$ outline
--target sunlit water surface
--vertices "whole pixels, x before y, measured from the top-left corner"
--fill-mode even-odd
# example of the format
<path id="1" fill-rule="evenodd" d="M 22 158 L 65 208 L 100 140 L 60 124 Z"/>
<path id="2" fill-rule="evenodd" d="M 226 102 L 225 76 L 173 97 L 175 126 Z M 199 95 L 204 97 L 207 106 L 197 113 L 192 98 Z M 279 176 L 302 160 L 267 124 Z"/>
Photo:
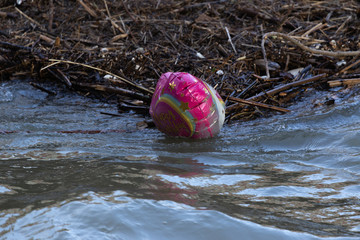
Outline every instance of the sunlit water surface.
<path id="1" fill-rule="evenodd" d="M 0 239 L 211 239 L 321 239 L 360 239 L 360 98 L 355 95 L 343 100 L 339 97 L 333 106 L 313 108 L 313 104 L 320 95 L 291 107 L 292 113 L 253 121 L 226 125 L 219 137 L 199 141 L 168 138 L 155 129 L 137 130 L 136 123 L 144 119 L 140 116 L 125 113 L 122 117 L 107 116 L 99 112 L 116 112 L 116 107 L 78 96 L 64 93 L 51 97 L 23 82 L 0 83 Z"/>

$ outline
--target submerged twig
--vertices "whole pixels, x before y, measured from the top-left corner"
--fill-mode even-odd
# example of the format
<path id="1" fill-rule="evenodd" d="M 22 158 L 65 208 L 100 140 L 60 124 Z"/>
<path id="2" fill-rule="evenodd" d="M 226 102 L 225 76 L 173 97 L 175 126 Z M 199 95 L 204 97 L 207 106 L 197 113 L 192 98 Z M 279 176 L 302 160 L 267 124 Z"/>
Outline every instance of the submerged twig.
<path id="1" fill-rule="evenodd" d="M 43 87 L 36 83 L 32 82 L 29 83 L 29 84 L 38 89 L 49 94 L 50 95 L 57 95 L 57 93 L 53 91 L 51 91 Z"/>

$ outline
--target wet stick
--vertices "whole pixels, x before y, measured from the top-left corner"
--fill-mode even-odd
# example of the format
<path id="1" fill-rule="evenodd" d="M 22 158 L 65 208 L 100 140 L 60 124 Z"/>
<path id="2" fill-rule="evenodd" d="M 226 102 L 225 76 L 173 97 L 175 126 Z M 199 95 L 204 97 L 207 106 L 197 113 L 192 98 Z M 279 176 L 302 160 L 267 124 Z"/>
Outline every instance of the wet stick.
<path id="1" fill-rule="evenodd" d="M 265 34 L 264 33 L 261 44 L 262 51 L 265 63 L 266 73 L 267 77 L 265 77 L 269 80 L 270 76 L 267 57 L 265 47 L 265 43 L 266 39 L 272 36 L 280 37 L 284 39 L 289 41 L 301 49 L 307 52 L 314 54 L 339 58 L 339 57 L 356 56 L 360 55 L 360 50 L 356 51 L 337 51 L 333 52 L 331 51 L 319 50 L 308 47 L 303 44 L 289 35 L 277 32 L 269 32 Z"/>
<path id="2" fill-rule="evenodd" d="M 39 71 L 42 71 L 48 68 L 57 64 L 64 63 L 82 66 L 88 68 L 96 70 L 110 75 L 120 80 L 109 80 L 112 82 L 123 82 L 134 88 L 135 88 L 142 92 L 153 95 L 153 91 L 152 91 L 134 83 L 122 77 L 108 71 L 95 67 L 85 64 L 66 60 L 50 59 L 49 60 L 50 62 L 54 62 L 44 67 Z"/>
<path id="3" fill-rule="evenodd" d="M 337 75 L 341 74 L 347 71 L 360 63 L 360 59 L 355 62 L 346 67 L 340 71 L 339 70 L 339 74 L 338 72 Z"/>
<path id="4" fill-rule="evenodd" d="M 283 85 L 265 92 L 263 92 L 259 94 L 249 98 L 247 100 L 257 101 L 258 100 L 265 96 L 272 96 L 286 90 L 290 89 L 290 88 L 302 85 L 313 82 L 317 81 L 325 77 L 327 75 L 324 73 L 322 74 L 316 75 L 316 76 L 305 79 L 300 80 Z"/>
<path id="5" fill-rule="evenodd" d="M 254 101 L 241 99 L 233 97 L 228 97 L 228 100 L 235 102 L 244 104 L 249 105 L 265 108 L 270 109 L 281 112 L 286 113 L 286 112 L 290 112 L 290 110 L 283 108 L 275 106 L 262 103 L 256 102 Z"/>
<path id="6" fill-rule="evenodd" d="M 149 103 L 151 100 L 151 98 L 149 96 L 140 94 L 135 92 L 134 92 L 124 89 L 116 87 L 110 87 L 97 84 L 93 84 L 77 83 L 73 83 L 74 86 L 84 87 L 93 89 L 99 91 L 105 92 L 118 94 L 121 95 L 126 96 L 137 99 L 142 100 Z"/>
<path id="7" fill-rule="evenodd" d="M 49 94 L 50 95 L 57 95 L 57 93 L 53 91 L 51 91 L 43 87 L 36 83 L 32 82 L 29 83 L 29 84 L 38 89 Z"/>
<path id="8" fill-rule="evenodd" d="M 355 85 L 360 84 L 360 78 L 355 78 L 353 79 L 342 79 L 329 81 L 326 83 L 328 83 L 330 87 L 336 87 L 345 85 L 347 86 L 351 86 Z"/>
<path id="9" fill-rule="evenodd" d="M 325 74 L 319 74 L 321 75 L 316 75 L 316 76 L 305 79 L 300 80 L 283 85 L 273 89 L 269 90 L 265 92 L 262 92 L 256 95 L 246 99 L 246 101 L 258 101 L 267 96 L 272 96 L 281 92 L 289 89 L 293 87 L 296 87 L 301 85 L 306 84 L 317 81 L 324 78 L 327 75 Z M 226 108 L 227 111 L 231 111 L 239 107 L 239 104 L 235 104 Z"/>

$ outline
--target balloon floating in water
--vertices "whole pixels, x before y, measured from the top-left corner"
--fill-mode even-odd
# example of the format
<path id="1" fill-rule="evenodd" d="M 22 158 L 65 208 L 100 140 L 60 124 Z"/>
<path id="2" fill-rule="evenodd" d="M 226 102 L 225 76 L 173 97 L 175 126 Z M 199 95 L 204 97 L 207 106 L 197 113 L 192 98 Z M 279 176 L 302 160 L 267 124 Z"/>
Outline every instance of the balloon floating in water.
<path id="1" fill-rule="evenodd" d="M 225 113 L 224 102 L 214 88 L 209 85 L 198 78 L 188 73 L 178 72 L 168 72 L 161 75 L 157 85 L 150 106 L 150 114 L 155 124 L 159 130 L 171 136 L 185 137 L 198 139 L 203 138 L 209 138 L 214 136 L 220 132 L 225 118 Z"/>

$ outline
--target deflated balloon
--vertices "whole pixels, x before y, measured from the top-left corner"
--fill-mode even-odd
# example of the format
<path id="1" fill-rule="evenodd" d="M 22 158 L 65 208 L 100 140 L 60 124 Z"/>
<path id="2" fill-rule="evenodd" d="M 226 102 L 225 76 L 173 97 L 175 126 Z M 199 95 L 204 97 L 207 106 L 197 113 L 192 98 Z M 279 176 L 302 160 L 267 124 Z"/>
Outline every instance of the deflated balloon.
<path id="1" fill-rule="evenodd" d="M 167 72 L 161 76 L 157 84 L 150 106 L 150 114 L 155 124 L 159 130 L 171 136 L 175 136 L 193 138 L 207 138 L 212 137 L 219 133 L 224 122 L 225 114 L 224 103 L 219 94 L 211 86 L 194 76 L 188 73 L 178 72 Z"/>

